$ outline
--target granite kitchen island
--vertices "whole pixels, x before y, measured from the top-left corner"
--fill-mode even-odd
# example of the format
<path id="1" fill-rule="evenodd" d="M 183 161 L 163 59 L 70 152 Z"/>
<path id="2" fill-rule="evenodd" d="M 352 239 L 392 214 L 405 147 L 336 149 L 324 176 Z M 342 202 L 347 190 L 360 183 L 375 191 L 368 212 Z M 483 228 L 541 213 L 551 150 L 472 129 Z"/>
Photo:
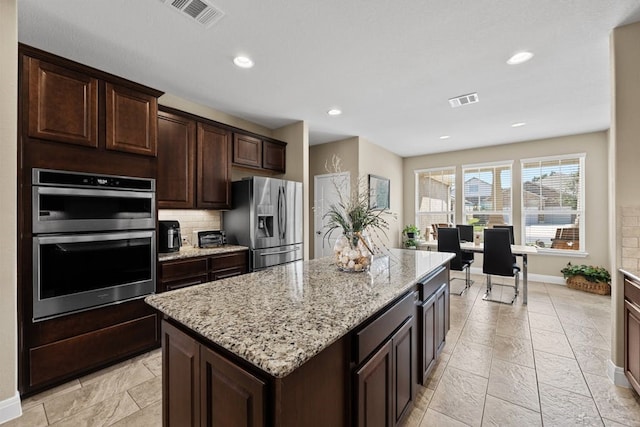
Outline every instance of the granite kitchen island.
<path id="1" fill-rule="evenodd" d="M 146 302 L 163 313 L 163 425 L 313 426 L 368 425 L 373 421 L 378 425 L 397 425 L 412 408 L 416 385 L 426 378 L 442 348 L 449 325 L 448 263 L 453 254 L 405 250 L 393 250 L 374 260 L 370 273 L 344 273 L 337 270 L 329 258 L 289 264 L 258 272 L 147 297 Z"/>

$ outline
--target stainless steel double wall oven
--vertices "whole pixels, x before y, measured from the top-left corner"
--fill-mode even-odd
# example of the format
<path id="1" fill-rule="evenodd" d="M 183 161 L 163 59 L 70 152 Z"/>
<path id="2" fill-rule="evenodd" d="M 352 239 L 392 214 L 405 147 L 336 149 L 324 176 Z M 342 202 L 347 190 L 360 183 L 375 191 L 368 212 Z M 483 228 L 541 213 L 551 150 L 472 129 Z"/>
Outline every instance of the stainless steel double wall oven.
<path id="1" fill-rule="evenodd" d="M 36 321 L 144 296 L 155 291 L 156 251 L 155 227 L 156 221 L 155 180 L 151 179 L 38 169 L 32 170 L 33 286 L 33 317 Z"/>

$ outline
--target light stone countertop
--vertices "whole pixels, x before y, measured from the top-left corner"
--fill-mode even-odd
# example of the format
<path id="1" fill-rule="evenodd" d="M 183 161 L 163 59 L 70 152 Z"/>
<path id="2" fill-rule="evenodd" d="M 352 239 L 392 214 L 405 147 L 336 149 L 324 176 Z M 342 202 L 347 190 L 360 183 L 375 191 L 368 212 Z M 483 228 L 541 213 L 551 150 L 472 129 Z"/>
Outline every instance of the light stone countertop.
<path id="1" fill-rule="evenodd" d="M 386 256 L 375 258 L 368 273 L 346 273 L 337 270 L 331 257 L 308 261 L 300 261 L 257 272 L 150 296 L 144 300 L 156 309 L 207 339 L 228 350 L 275 377 L 284 377 L 290 373 L 398 297 L 409 291 L 418 280 L 452 258 L 454 254 L 411 250 L 391 249 Z"/>
<path id="2" fill-rule="evenodd" d="M 619 271 L 637 281 L 640 282 L 640 271 L 634 270 L 629 269 L 619 268 Z"/>
<path id="3" fill-rule="evenodd" d="M 168 253 L 158 253 L 158 261 L 161 262 L 173 260 L 193 258 L 203 256 L 215 255 L 248 250 L 249 248 L 245 246 L 228 245 L 211 248 L 197 248 L 190 246 L 182 246 L 179 251 Z"/>

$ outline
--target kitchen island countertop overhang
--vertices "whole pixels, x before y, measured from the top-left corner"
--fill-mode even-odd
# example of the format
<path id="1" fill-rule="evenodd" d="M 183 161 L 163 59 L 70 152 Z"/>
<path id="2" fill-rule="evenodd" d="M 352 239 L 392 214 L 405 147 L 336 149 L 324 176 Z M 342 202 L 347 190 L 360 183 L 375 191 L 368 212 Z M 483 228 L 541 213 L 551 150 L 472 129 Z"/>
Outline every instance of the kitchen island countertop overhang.
<path id="1" fill-rule="evenodd" d="M 147 297 L 145 301 L 168 317 L 248 362 L 276 378 L 285 377 L 377 312 L 412 289 L 421 279 L 449 261 L 455 255 L 447 253 L 392 249 L 375 259 L 368 273 L 347 273 L 337 270 L 331 257 L 321 259 L 287 264 L 266 270 Z"/>

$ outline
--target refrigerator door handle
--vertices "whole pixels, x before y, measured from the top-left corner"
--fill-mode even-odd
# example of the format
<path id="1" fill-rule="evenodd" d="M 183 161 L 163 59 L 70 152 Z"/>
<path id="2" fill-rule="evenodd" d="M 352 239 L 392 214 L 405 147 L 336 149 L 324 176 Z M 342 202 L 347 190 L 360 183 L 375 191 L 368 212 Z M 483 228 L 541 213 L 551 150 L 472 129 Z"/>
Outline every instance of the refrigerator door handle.
<path id="1" fill-rule="evenodd" d="M 282 239 L 285 239 L 286 237 L 288 214 L 287 205 L 287 198 L 286 194 L 285 187 L 280 187 L 282 188 L 283 202 L 283 210 L 282 208 L 283 216 L 282 237 Z"/>
<path id="2" fill-rule="evenodd" d="M 284 215 L 286 215 L 283 206 L 284 192 L 283 187 L 278 187 L 278 199 L 277 203 L 278 209 L 278 218 L 279 238 L 284 239 L 285 230 L 284 229 Z"/>

